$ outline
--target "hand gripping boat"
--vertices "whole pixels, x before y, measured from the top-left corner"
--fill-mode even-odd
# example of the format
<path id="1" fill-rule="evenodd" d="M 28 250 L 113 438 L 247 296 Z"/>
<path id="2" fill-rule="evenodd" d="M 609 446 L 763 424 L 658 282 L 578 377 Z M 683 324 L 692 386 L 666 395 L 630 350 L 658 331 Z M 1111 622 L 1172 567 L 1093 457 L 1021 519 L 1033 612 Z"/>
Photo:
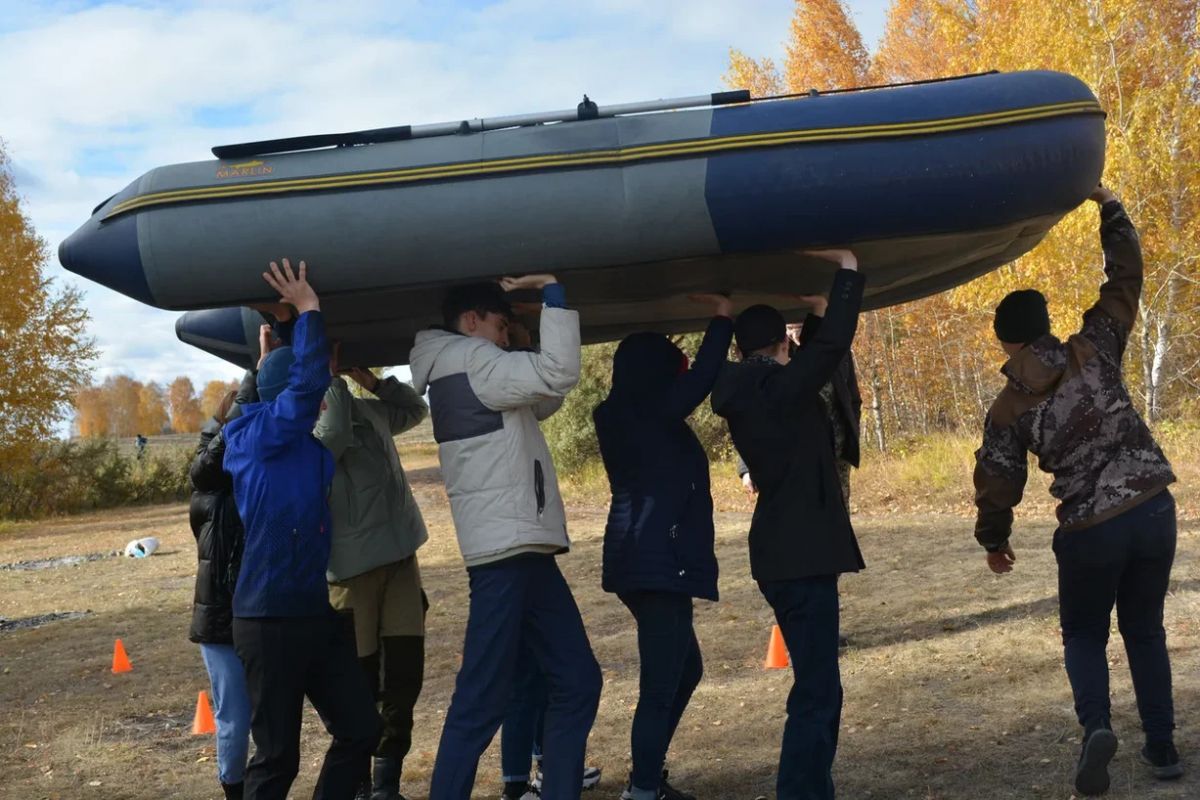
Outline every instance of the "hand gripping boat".
<path id="1" fill-rule="evenodd" d="M 155 168 L 103 203 L 59 249 L 65 268 L 165 310 L 216 309 L 275 299 L 260 276 L 268 260 L 306 259 L 333 338 L 342 340 L 345 363 L 404 364 L 415 332 L 439 321 L 440 297 L 446 286 L 513 273 L 555 272 L 581 314 L 585 341 L 609 340 L 646 328 L 669 333 L 702 328 L 704 310 L 683 298 L 690 291 L 733 291 L 740 305 L 764 300 L 794 310 L 796 302 L 781 295 L 824 291 L 831 266 L 796 254 L 807 247 L 853 246 L 868 277 L 867 306 L 874 308 L 920 298 L 962 283 L 1028 252 L 1062 216 L 1084 200 L 1099 180 L 1104 160 L 1104 115 L 1091 90 L 1072 76 L 1051 72 L 1017 72 L 854 91 L 752 100 L 745 91 L 628 106 L 599 107 L 587 100 L 575 111 L 214 147 L 219 159 Z M 254 312 L 230 309 L 186 314 L 177 327 L 181 338 L 242 364 L 256 349 Z"/>

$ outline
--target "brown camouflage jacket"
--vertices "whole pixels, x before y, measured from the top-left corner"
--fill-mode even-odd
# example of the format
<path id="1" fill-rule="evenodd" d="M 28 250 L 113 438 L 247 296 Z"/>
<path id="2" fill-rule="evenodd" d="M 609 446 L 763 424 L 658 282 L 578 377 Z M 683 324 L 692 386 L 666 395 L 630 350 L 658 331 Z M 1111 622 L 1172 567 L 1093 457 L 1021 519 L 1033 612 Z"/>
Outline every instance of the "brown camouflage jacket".
<path id="1" fill-rule="evenodd" d="M 976 539 L 987 548 L 1003 545 L 1011 534 L 1014 507 L 1021 501 L 1027 478 L 1027 451 L 1037 455 L 1040 469 L 1055 475 L 1050 491 L 1059 502 L 1057 517 L 1062 530 L 1086 528 L 1117 515 L 1156 494 L 1176 479 L 1170 465 L 1134 406 L 1122 380 L 1121 361 L 1136 315 L 1143 279 L 1143 263 L 1137 232 L 1120 203 L 1113 200 L 1102 207 L 1100 231 L 1107 279 L 1101 288 L 1099 301 L 1083 315 L 1083 328 L 1064 343 L 1050 334 L 1034 341 L 1007 362 L 1002 371 L 1009 380 L 988 413 L 982 446 L 976 453 L 975 483 L 977 508 Z"/>

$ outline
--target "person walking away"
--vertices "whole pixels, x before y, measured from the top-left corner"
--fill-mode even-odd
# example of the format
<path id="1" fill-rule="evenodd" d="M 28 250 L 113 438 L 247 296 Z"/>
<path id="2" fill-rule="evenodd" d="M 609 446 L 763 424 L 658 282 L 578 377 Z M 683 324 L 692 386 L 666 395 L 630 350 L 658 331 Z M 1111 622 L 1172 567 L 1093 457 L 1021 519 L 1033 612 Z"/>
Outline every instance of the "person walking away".
<path id="1" fill-rule="evenodd" d="M 1027 451 L 1037 455 L 1040 468 L 1055 475 L 1050 491 L 1059 502 L 1053 548 L 1058 565 L 1059 605 L 1066 667 L 1084 737 L 1075 776 L 1076 789 L 1083 795 L 1099 795 L 1109 788 L 1108 765 L 1119 745 L 1112 727 L 1107 648 L 1111 614 L 1115 603 L 1145 737 L 1141 755 L 1159 779 L 1178 779 L 1183 771 L 1173 739 L 1174 706 L 1163 613 L 1176 544 L 1176 507 L 1168 486 L 1176 480 L 1172 468 L 1133 404 L 1122 378 L 1122 358 L 1136 317 L 1143 281 L 1143 261 L 1137 232 L 1116 195 L 1101 185 L 1090 197 L 1100 208 L 1100 232 L 1106 279 L 1097 302 L 1084 314 L 1082 329 L 1064 343 L 1052 335 L 1045 297 L 1034 289 L 1008 294 L 996 308 L 993 330 L 1009 359 L 1002 370 L 1008 381 L 988 412 L 974 474 L 977 507 L 976 538 L 987 550 L 987 566 L 998 575 L 1010 572 L 1016 559 L 1010 542 L 1014 507 L 1021 501 L 1027 477 Z"/>

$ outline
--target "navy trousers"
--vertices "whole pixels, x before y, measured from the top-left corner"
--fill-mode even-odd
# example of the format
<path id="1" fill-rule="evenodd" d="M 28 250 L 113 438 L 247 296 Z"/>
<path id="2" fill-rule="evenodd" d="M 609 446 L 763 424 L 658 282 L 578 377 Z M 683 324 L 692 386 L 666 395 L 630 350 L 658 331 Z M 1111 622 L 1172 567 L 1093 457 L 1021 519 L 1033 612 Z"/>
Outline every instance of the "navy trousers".
<path id="1" fill-rule="evenodd" d="M 842 705 L 842 690 L 838 660 L 839 621 L 837 576 L 821 576 L 794 580 L 759 582 L 760 590 L 773 608 L 792 661 L 794 680 L 787 702 L 787 718 L 783 736 L 777 782 L 777 800 L 833 800 L 832 766 L 836 752 Z"/>
<path id="2" fill-rule="evenodd" d="M 509 708 L 504 719 L 501 734 L 501 758 L 502 778 L 505 783 L 529 781 L 532 758 L 541 759 L 544 740 L 544 725 L 548 691 L 545 678 L 528 648 L 522 647 L 518 659 L 513 692 Z"/>
<path id="3" fill-rule="evenodd" d="M 618 595 L 636 619 L 640 662 L 639 695 L 631 732 L 632 769 L 631 782 L 634 790 L 652 790 L 656 796 L 667 751 L 679 722 L 702 675 L 702 657 L 694 631 L 692 597 L 683 594 L 660 592 L 631 592 Z"/>
<path id="4" fill-rule="evenodd" d="M 569 800 L 580 796 L 587 739 L 596 714 L 602 683 L 600 670 L 591 649 L 577 605 L 552 555 L 525 554 L 487 565 L 469 568 L 470 604 L 462 663 L 443 729 L 431 782 L 430 800 L 469 800 L 480 758 L 500 727 L 512 698 L 521 647 L 527 647 L 546 681 L 548 696 L 544 720 L 545 738 L 542 797 L 546 800 Z"/>
<path id="5" fill-rule="evenodd" d="M 1176 544 L 1176 510 L 1172 494 L 1165 492 L 1099 525 L 1076 531 L 1054 533 L 1054 550 L 1058 564 L 1060 611 L 1066 669 L 1073 691 L 1078 720 L 1086 729 L 1108 722 L 1111 714 L 1107 652 L 1112 608 L 1117 607 L 1118 627 L 1125 645 L 1138 708 L 1147 741 L 1172 741 L 1174 724 L 1171 672 L 1162 615 Z"/>

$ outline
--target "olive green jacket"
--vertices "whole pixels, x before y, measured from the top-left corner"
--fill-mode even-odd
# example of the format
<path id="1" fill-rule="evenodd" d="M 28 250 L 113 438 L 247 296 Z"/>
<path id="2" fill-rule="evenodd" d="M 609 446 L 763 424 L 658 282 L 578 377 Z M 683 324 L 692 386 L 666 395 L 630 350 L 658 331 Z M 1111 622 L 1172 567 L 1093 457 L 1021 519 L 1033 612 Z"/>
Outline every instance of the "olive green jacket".
<path id="1" fill-rule="evenodd" d="M 335 377 L 325 396 L 325 407 L 314 429 L 314 436 L 332 453 L 336 466 L 331 488 L 332 544 L 326 579 L 340 582 L 375 568 L 411 557 L 429 536 L 391 438 L 419 424 L 428 414 L 428 405 L 412 387 L 393 378 L 380 381 L 375 393 L 379 399 L 353 398 L 344 379 Z"/>

